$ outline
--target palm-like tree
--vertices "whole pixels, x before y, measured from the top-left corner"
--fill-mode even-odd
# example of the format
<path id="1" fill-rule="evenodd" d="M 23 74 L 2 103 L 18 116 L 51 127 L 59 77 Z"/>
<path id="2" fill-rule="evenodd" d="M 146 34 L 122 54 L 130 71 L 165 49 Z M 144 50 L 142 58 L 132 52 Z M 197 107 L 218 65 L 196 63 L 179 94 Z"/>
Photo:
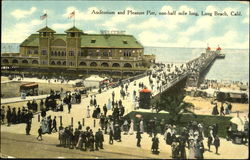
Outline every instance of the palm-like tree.
<path id="1" fill-rule="evenodd" d="M 169 112 L 170 123 L 173 124 L 177 124 L 179 123 L 181 118 L 184 112 L 185 113 L 190 113 L 194 115 L 195 115 L 193 111 L 190 110 L 194 108 L 194 105 L 191 103 L 184 102 L 183 99 L 185 98 L 184 94 L 176 95 L 166 95 L 162 94 L 160 97 L 159 106 L 160 107 L 159 110 L 164 110 L 168 112 Z"/>

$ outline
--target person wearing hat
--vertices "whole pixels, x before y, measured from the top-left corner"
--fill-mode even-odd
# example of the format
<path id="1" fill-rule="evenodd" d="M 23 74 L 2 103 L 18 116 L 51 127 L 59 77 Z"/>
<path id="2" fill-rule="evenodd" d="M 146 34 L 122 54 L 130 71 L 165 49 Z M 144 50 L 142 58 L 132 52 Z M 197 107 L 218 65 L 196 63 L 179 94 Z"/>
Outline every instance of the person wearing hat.
<path id="1" fill-rule="evenodd" d="M 218 149 L 220 145 L 220 140 L 217 134 L 214 139 L 214 143 L 216 151 L 216 154 L 218 154 Z"/>
<path id="2" fill-rule="evenodd" d="M 137 142 L 137 147 L 141 147 L 141 144 L 140 144 L 142 137 L 141 136 L 141 132 L 138 130 L 136 134 Z"/>
<path id="3" fill-rule="evenodd" d="M 182 159 L 186 159 L 186 148 L 185 150 L 187 140 L 186 139 L 185 135 L 181 135 L 179 138 L 179 145 L 180 157 L 178 158 Z"/>
<path id="4" fill-rule="evenodd" d="M 204 147 L 203 143 L 201 139 L 197 139 L 196 141 L 195 139 L 194 147 L 195 151 L 194 149 L 195 153 L 195 158 L 200 159 L 204 159 L 203 155 L 204 151 Z"/>
<path id="5" fill-rule="evenodd" d="M 6 115 L 7 123 L 8 125 L 6 126 L 10 126 L 11 124 L 12 115 L 11 111 L 10 106 L 8 106 L 7 114 Z"/>
<path id="6" fill-rule="evenodd" d="M 2 106 L 1 110 L 0 114 L 1 112 L 1 124 L 4 124 L 5 112 L 5 106 Z"/>
<path id="7" fill-rule="evenodd" d="M 189 154 L 188 159 L 195 159 L 195 153 L 194 142 L 194 138 L 193 137 L 189 137 Z"/>
<path id="8" fill-rule="evenodd" d="M 208 139 L 207 143 L 209 151 L 210 151 L 210 147 L 212 143 L 213 144 L 214 139 L 213 132 L 213 127 L 211 126 L 209 126 L 209 132 Z"/>
<path id="9" fill-rule="evenodd" d="M 180 156 L 179 157 L 180 149 L 178 137 L 174 137 L 173 140 L 172 145 L 171 143 L 172 153 L 172 158 L 179 158 Z"/>
<path id="10" fill-rule="evenodd" d="M 156 133 L 155 135 L 154 133 L 154 137 L 152 139 L 152 143 L 151 150 L 153 154 L 157 154 L 159 151 L 158 150 L 159 144 L 159 140 Z"/>

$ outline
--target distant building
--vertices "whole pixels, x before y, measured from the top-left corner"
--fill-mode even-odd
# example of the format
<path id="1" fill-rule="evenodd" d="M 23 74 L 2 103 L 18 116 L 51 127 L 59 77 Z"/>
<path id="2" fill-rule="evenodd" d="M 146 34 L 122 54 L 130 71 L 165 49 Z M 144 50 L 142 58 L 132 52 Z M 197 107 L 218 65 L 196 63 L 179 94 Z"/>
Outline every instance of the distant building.
<path id="1" fill-rule="evenodd" d="M 144 48 L 132 35 L 118 34 L 87 34 L 75 27 L 75 26 L 65 31 L 65 34 L 58 34 L 52 29 L 47 26 L 39 30 L 38 29 L 39 34 L 32 34 L 20 44 L 20 53 L 1 53 L 1 67 L 13 68 L 11 70 L 20 71 L 36 72 L 38 71 L 42 73 L 51 72 L 57 72 L 64 73 L 68 72 L 78 74 L 102 74 L 116 76 L 129 76 L 139 74 L 147 70 L 151 63 L 155 61 L 155 56 L 152 55 L 148 56 L 144 56 Z"/>

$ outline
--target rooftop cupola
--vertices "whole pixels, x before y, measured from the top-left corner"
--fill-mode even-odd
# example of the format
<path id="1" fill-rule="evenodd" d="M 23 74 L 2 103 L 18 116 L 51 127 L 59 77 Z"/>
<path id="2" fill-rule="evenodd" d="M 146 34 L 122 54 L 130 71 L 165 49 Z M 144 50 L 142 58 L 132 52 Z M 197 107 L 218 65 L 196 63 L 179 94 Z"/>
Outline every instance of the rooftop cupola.
<path id="1" fill-rule="evenodd" d="M 83 34 L 83 31 L 79 29 L 74 26 L 70 28 L 65 31 L 67 33 L 67 37 L 72 37 L 70 38 L 79 37 Z"/>
<path id="2" fill-rule="evenodd" d="M 53 34 L 56 33 L 55 31 L 47 26 L 37 31 L 38 32 L 39 32 L 40 37 L 47 37 L 45 38 L 53 37 Z"/>

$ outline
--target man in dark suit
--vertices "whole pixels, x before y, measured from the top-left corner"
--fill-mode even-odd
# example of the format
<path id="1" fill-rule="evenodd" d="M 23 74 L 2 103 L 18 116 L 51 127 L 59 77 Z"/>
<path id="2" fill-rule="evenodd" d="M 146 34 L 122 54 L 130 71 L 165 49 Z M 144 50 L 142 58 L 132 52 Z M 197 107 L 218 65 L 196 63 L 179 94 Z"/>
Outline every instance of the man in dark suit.
<path id="1" fill-rule="evenodd" d="M 141 147 L 141 144 L 140 144 L 142 136 L 141 138 L 141 133 L 138 129 L 136 136 L 137 140 L 137 147 Z"/>

